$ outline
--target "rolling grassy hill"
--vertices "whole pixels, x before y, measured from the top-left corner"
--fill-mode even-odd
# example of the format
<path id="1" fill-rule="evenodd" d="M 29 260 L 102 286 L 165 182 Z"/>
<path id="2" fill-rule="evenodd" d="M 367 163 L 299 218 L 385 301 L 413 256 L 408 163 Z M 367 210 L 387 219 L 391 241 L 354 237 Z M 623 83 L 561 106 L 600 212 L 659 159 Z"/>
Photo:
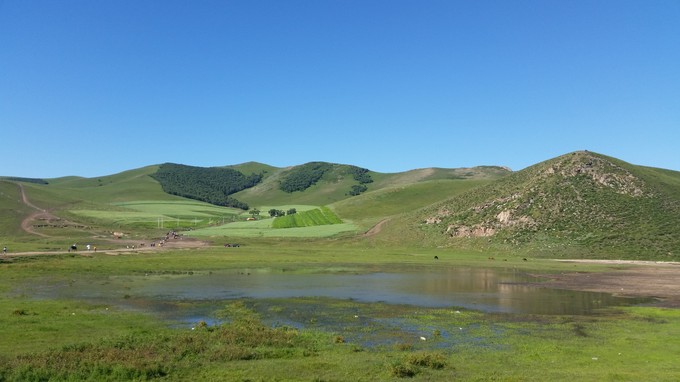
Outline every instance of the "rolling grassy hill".
<path id="1" fill-rule="evenodd" d="M 255 162 L 223 167 L 251 174 L 261 174 L 262 181 L 255 186 L 231 195 L 261 210 L 260 220 L 269 220 L 265 212 L 271 208 L 287 210 L 292 207 L 304 211 L 325 206 L 336 209 L 335 203 L 347 201 L 337 206 L 345 216 L 340 216 L 343 222 L 332 227 L 317 228 L 273 229 L 271 221 L 254 223 L 245 221 L 249 214 L 239 209 L 222 207 L 166 193 L 154 176 L 161 166 L 149 166 L 112 175 L 93 178 L 67 177 L 38 182 L 28 179 L 8 179 L 2 182 L 8 200 L 1 207 L 11 211 L 0 218 L 8 228 L 4 231 L 15 241 L 49 241 L 24 232 L 19 228 L 23 219 L 35 210 L 20 202 L 17 182 L 21 182 L 32 203 L 54 215 L 49 221 L 32 221 L 37 231 L 51 238 L 62 236 L 67 241 L 94 235 L 104 237 L 113 232 L 127 232 L 131 235 L 155 235 L 166 229 L 192 230 L 192 234 L 204 237 L 237 236 L 320 237 L 332 235 L 363 232 L 385 217 L 418 208 L 445 198 L 470 184 L 506 174 L 507 170 L 497 167 L 466 169 L 423 169 L 393 174 L 375 173 L 355 166 L 318 162 L 285 168 L 278 168 Z M 297 170 L 311 166 L 324 168 L 322 175 L 303 191 L 287 192 L 281 189 L 281 183 Z M 357 184 L 365 184 L 367 190 L 360 195 L 352 196 L 349 191 Z"/>
<path id="2" fill-rule="evenodd" d="M 606 156 L 590 152 L 575 152 L 543 162 L 437 204 L 409 216 L 393 227 L 392 234 L 430 245 L 504 249 L 539 255 L 553 256 L 557 254 L 574 257 L 592 257 L 651 258 L 671 260 L 680 260 L 680 173 L 671 171 L 637 166 Z M 409 230 L 415 232 L 409 237 L 403 233 Z"/>
<path id="3" fill-rule="evenodd" d="M 575 152 L 546 161 L 514 173 L 502 167 L 487 166 L 459 169 L 426 168 L 391 174 L 361 170 L 359 175 L 370 178 L 370 183 L 357 181 L 355 166 L 318 162 L 284 168 L 253 162 L 224 167 L 250 174 L 261 174 L 261 182 L 231 195 L 263 213 L 256 222 L 245 221 L 250 214 L 242 210 L 217 206 L 168 194 L 152 176 L 160 166 L 151 166 L 97 178 L 71 177 L 25 182 L 20 179 L 0 179 L 0 239 L 6 242 L 30 242 L 44 244 L 48 242 L 125 231 L 150 236 L 168 229 L 191 230 L 196 236 L 212 238 L 229 237 L 342 237 L 366 245 L 448 247 L 512 252 L 524 255 L 547 256 L 630 258 L 668 260 L 680 260 L 680 172 L 637 166 L 593 152 Z M 330 208 L 342 223 L 319 227 L 276 228 L 265 212 L 271 209 L 309 211 L 323 206 Z M 37 237 L 21 230 L 21 221 L 36 210 L 22 202 L 18 186 L 20 181 L 33 204 L 77 225 L 60 228 L 40 228 L 48 237 Z M 286 191 L 280 186 L 295 173 L 311 173 L 317 177 L 301 191 Z M 354 197 L 348 192 L 357 184 L 365 185 L 367 189 Z M 361 235 L 380 222 L 381 232 L 368 237 Z"/>

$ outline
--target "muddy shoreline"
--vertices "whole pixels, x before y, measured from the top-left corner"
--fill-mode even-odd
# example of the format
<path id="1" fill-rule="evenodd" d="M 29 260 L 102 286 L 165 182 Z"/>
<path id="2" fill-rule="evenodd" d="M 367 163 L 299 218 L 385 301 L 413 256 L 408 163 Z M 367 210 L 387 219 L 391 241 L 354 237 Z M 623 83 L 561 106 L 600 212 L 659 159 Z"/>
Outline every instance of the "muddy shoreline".
<path id="1" fill-rule="evenodd" d="M 608 293 L 619 296 L 640 297 L 650 297 L 658 299 L 654 306 L 674 308 L 680 308 L 680 263 L 674 262 L 633 261 L 619 260 L 563 260 L 570 262 L 609 264 L 616 266 L 625 265 L 629 268 L 600 272 L 571 272 L 547 275 L 540 275 L 548 280 L 544 283 L 534 285 L 562 289 Z"/>

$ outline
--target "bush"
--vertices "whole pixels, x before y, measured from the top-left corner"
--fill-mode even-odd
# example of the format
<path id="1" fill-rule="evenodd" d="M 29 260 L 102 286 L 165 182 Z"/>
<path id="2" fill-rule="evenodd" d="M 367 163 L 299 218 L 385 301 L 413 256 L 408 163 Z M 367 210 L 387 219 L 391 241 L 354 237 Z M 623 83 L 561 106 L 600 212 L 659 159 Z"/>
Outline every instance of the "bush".
<path id="1" fill-rule="evenodd" d="M 428 352 L 416 352 L 418 353 L 411 354 L 408 358 L 408 363 L 412 365 L 430 368 L 433 369 L 443 369 L 446 365 L 446 357 L 442 353 Z"/>
<path id="2" fill-rule="evenodd" d="M 393 363 L 391 366 L 391 374 L 394 376 L 399 378 L 414 377 L 419 371 L 417 367 L 411 364 L 407 363 L 403 363 L 399 362 L 400 363 Z"/>

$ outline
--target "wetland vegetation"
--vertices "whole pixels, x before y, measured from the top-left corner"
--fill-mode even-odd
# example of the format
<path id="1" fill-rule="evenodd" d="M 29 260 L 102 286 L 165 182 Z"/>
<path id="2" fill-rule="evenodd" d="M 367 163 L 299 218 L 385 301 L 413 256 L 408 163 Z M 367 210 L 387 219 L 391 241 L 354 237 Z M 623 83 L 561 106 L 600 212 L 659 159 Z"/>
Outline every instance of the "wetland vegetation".
<path id="1" fill-rule="evenodd" d="M 369 301 L 343 296 L 315 297 L 316 293 L 260 296 L 221 295 L 214 290 L 229 291 L 234 285 L 217 282 L 202 295 L 197 288 L 187 295 L 192 280 L 227 274 L 233 279 L 255 279 L 256 273 L 274 269 L 300 276 L 336 275 L 356 277 L 354 283 L 377 272 L 431 274 L 437 279 L 438 268 L 487 269 L 494 273 L 510 267 L 521 273 L 603 272 L 609 265 L 578 265 L 541 260 L 528 264 L 520 258 L 509 257 L 507 262 L 481 259 L 476 254 L 428 251 L 333 248 L 327 245 L 278 243 L 276 255 L 265 256 L 276 243 L 264 242 L 237 248 L 212 248 L 120 254 L 116 256 L 103 254 L 18 257 L 0 264 L 3 273 L 0 324 L 1 379 L 6 380 L 154 380 L 390 380 L 404 376 L 416 380 L 562 380 L 574 377 L 583 380 L 673 380 L 680 370 L 674 358 L 680 350 L 680 310 L 656 307 L 634 306 L 596 306 L 592 311 L 564 314 L 486 311 L 445 304 L 418 304 L 411 301 Z M 369 278 L 363 288 L 373 288 Z M 72 293 L 54 292 L 60 288 Z"/>

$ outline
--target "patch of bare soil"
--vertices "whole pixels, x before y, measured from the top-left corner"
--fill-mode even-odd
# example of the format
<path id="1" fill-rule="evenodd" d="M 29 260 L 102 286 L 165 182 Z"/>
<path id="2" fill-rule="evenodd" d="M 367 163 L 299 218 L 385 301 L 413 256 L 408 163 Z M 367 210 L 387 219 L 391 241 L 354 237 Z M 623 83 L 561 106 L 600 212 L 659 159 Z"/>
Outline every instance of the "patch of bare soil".
<path id="1" fill-rule="evenodd" d="M 615 295 L 637 297 L 652 297 L 659 300 L 654 306 L 680 308 L 680 263 L 666 263 L 630 261 L 591 260 L 587 262 L 596 262 L 617 265 L 633 265 L 633 267 L 605 272 L 584 273 L 578 272 L 544 276 L 550 279 L 541 285 L 553 288 L 610 293 Z"/>

